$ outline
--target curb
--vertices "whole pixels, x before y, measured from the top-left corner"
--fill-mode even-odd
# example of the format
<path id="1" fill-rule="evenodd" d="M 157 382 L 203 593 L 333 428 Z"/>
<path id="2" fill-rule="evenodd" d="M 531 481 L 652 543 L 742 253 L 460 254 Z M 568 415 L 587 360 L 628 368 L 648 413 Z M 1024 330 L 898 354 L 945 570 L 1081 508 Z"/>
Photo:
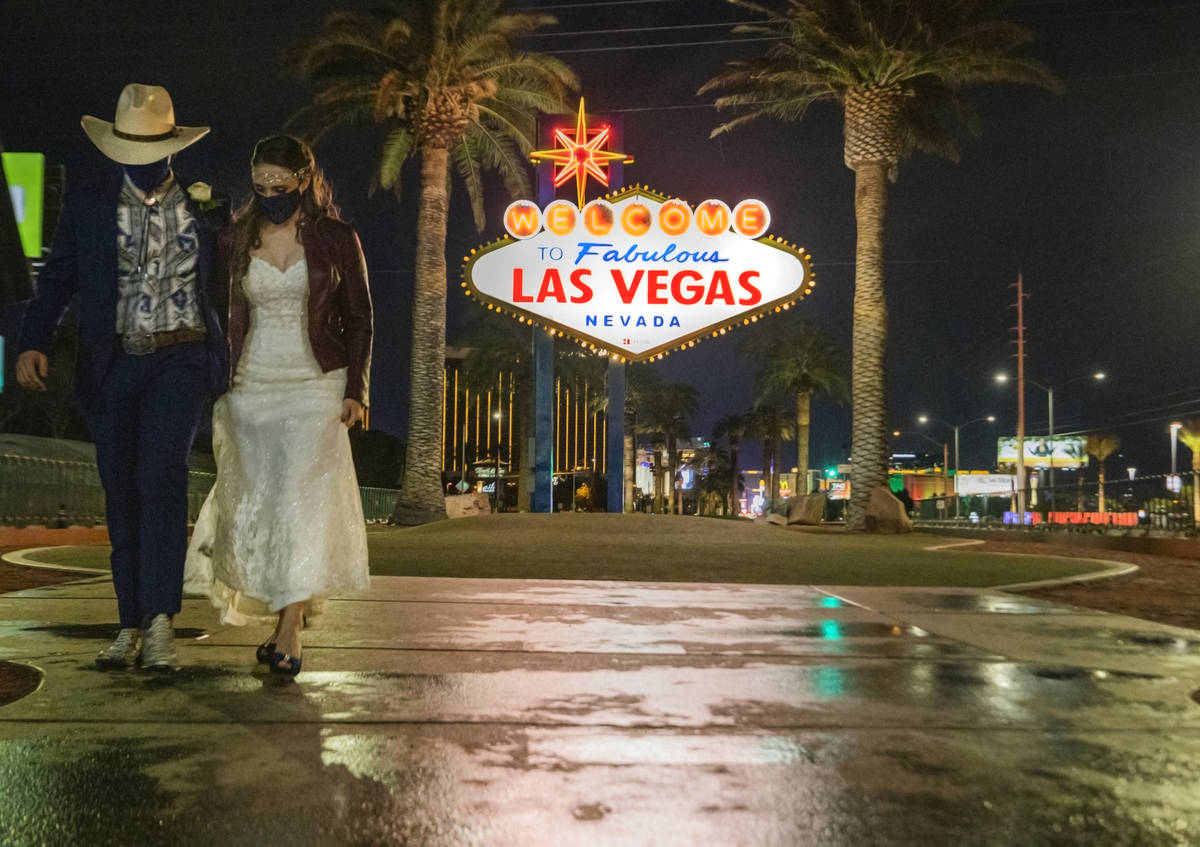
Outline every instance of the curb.
<path id="1" fill-rule="evenodd" d="M 1133 564 L 1093 558 L 1089 557 L 1077 557 L 1063 556 L 1062 558 L 1076 559 L 1080 561 L 1092 561 L 1108 566 L 1103 570 L 1095 572 L 1058 578 L 995 586 L 996 590 L 1015 592 L 1051 588 L 1074 583 L 1094 581 L 1122 576 L 1137 572 L 1139 567 Z M 1002 553 L 994 553 L 991 555 L 1006 555 L 1021 556 L 1033 554 Z"/>
<path id="2" fill-rule="evenodd" d="M 78 573 L 97 576 L 111 573 L 107 570 L 103 570 L 73 566 L 54 565 L 30 559 L 28 555 L 35 554 L 40 551 L 58 549 L 62 546 L 74 546 L 72 545 L 61 545 L 57 547 L 33 547 L 10 552 L 0 555 L 0 559 L 9 564 L 38 569 L 66 572 Z"/>
<path id="3" fill-rule="evenodd" d="M 1016 592 L 1056 587 L 1061 585 L 1112 578 L 1133 573 L 1140 569 L 1137 565 L 1109 560 L 1052 553 L 1048 555 L 1071 560 L 1096 562 L 1106 566 L 1103 570 L 1094 572 L 1056 578 L 993 586 L 993 590 Z M 960 541 L 924 547 L 928 551 L 941 551 L 952 548 L 980 545 L 988 542 L 981 539 Z M 1028 553 L 996 552 L 986 551 L 978 551 L 984 555 L 1039 557 L 1043 554 Z"/>

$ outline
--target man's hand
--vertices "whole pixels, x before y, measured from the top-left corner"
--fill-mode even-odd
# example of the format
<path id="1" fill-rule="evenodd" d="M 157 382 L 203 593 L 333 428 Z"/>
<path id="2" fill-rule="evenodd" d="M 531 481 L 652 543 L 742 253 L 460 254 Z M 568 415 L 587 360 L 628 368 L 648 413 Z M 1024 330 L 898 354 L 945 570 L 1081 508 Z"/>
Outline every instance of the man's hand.
<path id="1" fill-rule="evenodd" d="M 46 355 L 36 350 L 27 350 L 19 355 L 15 367 L 16 376 L 19 384 L 26 389 L 42 391 L 46 391 L 46 386 L 43 380 L 48 376 L 48 360 Z"/>
<path id="2" fill-rule="evenodd" d="M 343 407 L 341 416 L 341 420 L 347 428 L 351 428 L 358 422 L 362 420 L 364 409 L 361 403 L 355 400 L 346 397 L 343 402 Z"/>

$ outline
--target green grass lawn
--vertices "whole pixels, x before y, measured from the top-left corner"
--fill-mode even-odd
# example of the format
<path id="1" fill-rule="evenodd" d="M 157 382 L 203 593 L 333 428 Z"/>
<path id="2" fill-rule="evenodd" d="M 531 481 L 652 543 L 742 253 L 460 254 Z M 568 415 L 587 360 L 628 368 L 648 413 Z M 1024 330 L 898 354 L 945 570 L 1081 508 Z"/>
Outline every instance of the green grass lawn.
<path id="1" fill-rule="evenodd" d="M 416 528 L 370 527 L 371 572 L 375 575 L 840 585 L 881 585 L 985 587 L 1061 577 L 1098 570 L 1096 562 L 1055 556 L 1014 556 L 973 552 L 971 546 L 933 552 L 924 548 L 952 543 L 954 539 L 928 535 L 878 536 L 851 534 L 832 529 L 804 530 L 733 521 L 688 517 L 567 513 L 553 515 L 509 514 L 444 521 Z M 40 551 L 35 558 L 48 564 L 107 568 L 107 547 L 65 547 Z"/>

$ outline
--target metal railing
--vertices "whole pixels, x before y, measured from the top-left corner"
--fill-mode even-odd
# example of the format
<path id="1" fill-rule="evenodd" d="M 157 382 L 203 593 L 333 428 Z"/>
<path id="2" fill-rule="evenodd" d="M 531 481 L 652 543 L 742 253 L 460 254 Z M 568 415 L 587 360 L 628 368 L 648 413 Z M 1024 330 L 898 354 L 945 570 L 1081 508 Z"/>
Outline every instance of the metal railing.
<path id="1" fill-rule="evenodd" d="M 94 463 L 39 458 L 0 453 L 0 526 L 46 525 L 55 526 L 103 524 L 105 519 L 105 495 Z M 384 522 L 392 515 L 397 493 L 394 489 L 359 487 L 365 521 L 369 523 Z M 188 493 L 188 520 L 194 522 L 216 478 L 215 474 L 189 470 Z"/>
<path id="2" fill-rule="evenodd" d="M 1099 483 L 1095 480 L 1030 490 L 1027 499 L 1025 525 L 1054 530 L 1080 531 L 1112 529 L 1194 535 L 1200 533 L 1196 520 L 1191 473 L 1182 475 L 1180 491 L 1169 491 L 1167 474 L 1133 478 L 1109 478 L 1104 485 L 1104 507 L 1101 511 Z M 1003 496 L 963 496 L 956 516 L 954 496 L 914 500 L 910 513 L 914 520 L 924 523 L 947 523 L 1020 528 L 1012 498 Z"/>

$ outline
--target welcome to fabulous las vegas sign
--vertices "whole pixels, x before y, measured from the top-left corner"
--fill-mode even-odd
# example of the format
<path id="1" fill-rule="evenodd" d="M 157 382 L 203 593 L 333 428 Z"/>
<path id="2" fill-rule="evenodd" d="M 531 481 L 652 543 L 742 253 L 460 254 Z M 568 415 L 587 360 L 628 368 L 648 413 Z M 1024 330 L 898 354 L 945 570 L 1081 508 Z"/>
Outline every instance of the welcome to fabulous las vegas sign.
<path id="1" fill-rule="evenodd" d="M 642 186 L 632 186 L 582 205 L 565 200 L 556 200 L 541 208 L 526 199 L 513 202 L 503 215 L 507 236 L 475 250 L 465 259 L 463 288 L 489 307 L 624 359 L 643 362 L 692 345 L 707 337 L 719 337 L 735 326 L 756 322 L 762 315 L 787 309 L 816 287 L 807 252 L 767 233 L 771 214 L 765 203 L 745 199 L 732 207 L 714 198 L 693 206 Z M 598 148 L 595 131 L 586 130 L 581 103 L 575 135 L 558 133 L 560 146 L 581 138 L 589 142 L 559 156 L 561 167 L 575 167 L 579 180 L 607 175 L 603 167 L 587 168 L 587 150 Z M 607 161 L 625 154 L 604 154 Z"/>

